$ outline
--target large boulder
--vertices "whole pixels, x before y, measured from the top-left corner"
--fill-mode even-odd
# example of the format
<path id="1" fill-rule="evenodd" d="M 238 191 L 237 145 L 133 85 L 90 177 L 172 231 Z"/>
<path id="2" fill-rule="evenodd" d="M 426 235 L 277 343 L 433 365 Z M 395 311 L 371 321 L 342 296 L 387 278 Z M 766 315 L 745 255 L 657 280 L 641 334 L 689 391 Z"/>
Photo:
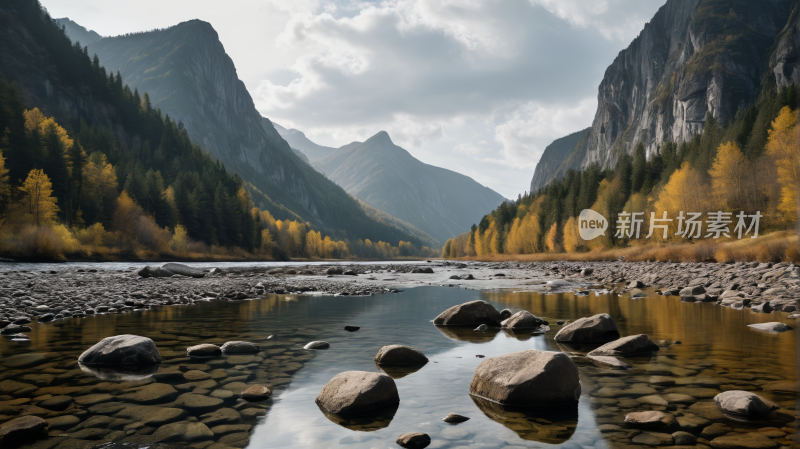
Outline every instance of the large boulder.
<path id="1" fill-rule="evenodd" d="M 397 388 L 393 379 L 386 374 L 358 371 L 348 371 L 339 374 L 329 381 L 320 392 L 315 401 L 318 406 L 327 412 L 338 415 L 358 414 L 368 412 L 398 405 L 400 400 Z"/>
<path id="2" fill-rule="evenodd" d="M 188 266 L 183 264 L 173 263 L 168 263 L 164 265 L 163 264 L 162 268 L 173 273 L 184 276 L 196 278 L 201 278 L 205 276 L 204 270 Z"/>
<path id="3" fill-rule="evenodd" d="M 473 376 L 470 386 L 470 394 L 503 405 L 528 406 L 573 404 L 578 401 L 581 393 L 578 370 L 570 358 L 564 353 L 544 351 L 532 349 L 486 359 L 479 364 Z"/>
<path id="4" fill-rule="evenodd" d="M 756 394 L 747 391 L 737 390 L 731 390 L 719 394 L 714 397 L 714 401 L 722 412 L 728 414 L 753 418 L 759 417 L 767 414 L 780 407 L 770 401 Z"/>
<path id="5" fill-rule="evenodd" d="M 652 341 L 643 333 L 638 335 L 628 336 L 608 343 L 588 353 L 588 356 L 622 356 L 655 352 L 660 349 L 658 345 Z"/>
<path id="6" fill-rule="evenodd" d="M 146 278 L 153 277 L 160 278 L 167 277 L 171 277 L 175 275 L 175 273 L 164 269 L 160 267 L 154 267 L 146 266 L 138 272 L 139 276 Z"/>
<path id="7" fill-rule="evenodd" d="M 546 321 L 534 315 L 527 311 L 522 310 L 515 313 L 508 318 L 501 322 L 501 327 L 509 330 L 528 329 L 537 328 L 547 323 Z"/>
<path id="8" fill-rule="evenodd" d="M 588 317 L 581 318 L 564 326 L 555 336 L 555 341 L 568 342 L 606 342 L 618 339 L 620 335 L 614 320 L 610 315 L 604 313 Z"/>
<path id="9" fill-rule="evenodd" d="M 48 422 L 39 417 L 29 415 L 13 419 L 1 425 L 0 426 L 0 446 L 5 447 L 11 447 L 21 444 L 33 442 L 40 437 L 47 437 Z"/>
<path id="10" fill-rule="evenodd" d="M 434 325 L 441 326 L 473 326 L 482 324 L 493 325 L 497 325 L 501 322 L 500 314 L 492 305 L 485 301 L 478 300 L 454 306 L 446 310 L 434 319 Z"/>
<path id="11" fill-rule="evenodd" d="M 130 365 L 153 364 L 161 362 L 161 356 L 153 340 L 145 337 L 133 335 L 117 335 L 119 336 L 107 337 L 87 350 L 79 357 L 78 362 L 85 365 Z"/>
<path id="12" fill-rule="evenodd" d="M 389 345 L 381 348 L 374 358 L 374 362 L 379 365 L 423 365 L 428 362 L 428 358 L 418 350 L 407 346 L 397 345 Z"/>

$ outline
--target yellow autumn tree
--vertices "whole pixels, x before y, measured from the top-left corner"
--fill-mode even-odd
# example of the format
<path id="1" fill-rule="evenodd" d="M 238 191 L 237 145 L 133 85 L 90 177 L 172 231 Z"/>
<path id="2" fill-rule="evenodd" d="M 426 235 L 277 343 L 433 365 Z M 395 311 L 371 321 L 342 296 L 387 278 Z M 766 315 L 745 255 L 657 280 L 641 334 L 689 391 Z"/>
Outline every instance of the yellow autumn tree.
<path id="1" fill-rule="evenodd" d="M 557 252 L 557 224 L 555 221 L 551 226 L 546 236 L 545 240 L 547 251 L 552 253 Z"/>
<path id="2" fill-rule="evenodd" d="M 95 213 L 102 210 L 104 206 L 110 207 L 117 198 L 117 179 L 116 172 L 112 165 L 108 162 L 105 155 L 99 152 L 94 152 L 89 157 L 83 168 L 83 186 L 82 190 L 83 202 L 87 204 L 91 204 Z M 168 194 L 174 196 L 170 188 Z"/>
<path id="3" fill-rule="evenodd" d="M 567 252 L 577 252 L 582 248 L 583 242 L 579 235 L 577 221 L 576 217 L 571 217 L 566 223 L 563 230 L 563 237 L 564 247 Z"/>
<path id="4" fill-rule="evenodd" d="M 704 181 L 701 173 L 691 167 L 688 162 L 684 162 L 681 167 L 672 174 L 668 182 L 660 192 L 653 208 L 657 218 L 663 218 L 663 212 L 667 212 L 667 217 L 673 219 L 669 224 L 668 236 L 673 236 L 677 230 L 677 216 L 682 211 L 685 215 L 692 212 L 699 212 L 705 214 L 708 210 L 708 201 L 705 194 L 708 190 L 708 186 Z"/>
<path id="5" fill-rule="evenodd" d="M 796 132 L 797 112 L 792 110 L 787 106 L 782 109 L 776 119 L 772 122 L 767 145 L 767 153 L 773 158 L 777 171 L 780 188 L 780 198 L 778 202 L 778 210 L 786 221 L 791 222 L 797 219 L 798 203 L 798 186 L 800 178 L 800 152 L 798 136 Z"/>
<path id="6" fill-rule="evenodd" d="M 31 222 L 38 226 L 52 225 L 55 215 L 59 211 L 56 198 L 52 197 L 52 184 L 49 177 L 41 169 L 33 169 L 19 189 L 22 194 L 21 202 L 25 212 L 30 218 Z"/>
<path id="7" fill-rule="evenodd" d="M 732 141 L 718 146 L 716 157 L 709 172 L 711 179 L 715 208 L 719 210 L 745 210 L 750 208 L 755 190 L 753 183 L 753 168 L 751 163 L 744 155 L 737 144 Z"/>

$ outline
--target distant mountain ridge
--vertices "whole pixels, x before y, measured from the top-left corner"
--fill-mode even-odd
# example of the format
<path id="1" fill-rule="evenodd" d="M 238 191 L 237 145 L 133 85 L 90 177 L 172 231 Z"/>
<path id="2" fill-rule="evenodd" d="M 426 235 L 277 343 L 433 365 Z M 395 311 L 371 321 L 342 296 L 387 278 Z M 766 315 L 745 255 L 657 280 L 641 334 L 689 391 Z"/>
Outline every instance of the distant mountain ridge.
<path id="1" fill-rule="evenodd" d="M 534 190 L 567 172 L 558 168 L 570 157 L 569 168 L 585 168 L 595 163 L 603 167 L 613 166 L 623 151 L 631 154 L 638 144 L 644 144 L 648 155 L 658 152 L 665 142 L 685 142 L 702 132 L 709 114 L 724 126 L 742 109 L 753 104 L 760 89 L 765 86 L 785 87 L 800 82 L 800 3 L 796 0 L 668 0 L 627 48 L 622 50 L 606 71 L 598 90 L 598 108 L 583 148 L 574 148 L 573 152 L 551 151 L 536 168 L 532 184 Z"/>
<path id="2" fill-rule="evenodd" d="M 73 42 L 79 42 L 83 47 L 102 38 L 102 36 L 93 30 L 89 30 L 66 17 L 54 20 L 63 25 L 67 34 Z"/>
<path id="3" fill-rule="evenodd" d="M 295 129 L 287 129 L 277 124 L 273 123 L 274 126 L 278 133 L 288 142 L 290 146 L 302 152 L 312 161 L 321 159 L 335 152 L 337 149 L 316 144 L 307 138 L 303 132 Z"/>
<path id="4" fill-rule="evenodd" d="M 386 131 L 381 131 L 364 142 L 356 142 L 343 146 L 327 157 L 312 162 L 315 166 L 347 191 L 367 204 L 413 225 L 442 242 L 465 231 L 504 200 L 501 195 L 468 177 L 449 170 L 429 165 L 418 160 L 405 150 L 393 143 Z"/>
<path id="5" fill-rule="evenodd" d="M 90 54 L 97 54 L 102 65 L 114 72 L 120 72 L 125 83 L 148 95 L 152 104 L 186 129 L 191 139 L 204 147 L 230 171 L 239 175 L 251 189 L 256 205 L 271 212 L 278 219 L 298 219 L 309 222 L 337 238 L 383 240 L 396 245 L 399 240 L 410 241 L 419 248 L 422 242 L 398 226 L 371 218 L 350 195 L 298 157 L 269 121 L 256 111 L 252 98 L 239 78 L 232 60 L 226 53 L 213 27 L 206 22 L 191 20 L 166 29 L 100 39 L 88 45 Z"/>

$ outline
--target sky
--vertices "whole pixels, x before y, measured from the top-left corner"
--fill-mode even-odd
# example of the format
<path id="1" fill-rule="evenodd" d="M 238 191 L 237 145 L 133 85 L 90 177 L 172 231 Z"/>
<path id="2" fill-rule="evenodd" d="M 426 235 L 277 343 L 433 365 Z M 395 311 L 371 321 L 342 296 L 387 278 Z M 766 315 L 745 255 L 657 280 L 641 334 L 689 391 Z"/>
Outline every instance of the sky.
<path id="1" fill-rule="evenodd" d="M 318 144 L 336 147 L 355 141 L 363 141 L 382 130 L 389 133 L 393 141 L 424 162 L 460 172 L 512 199 L 529 189 L 534 169 L 546 146 L 554 140 L 591 126 L 597 106 L 597 89 L 605 70 L 620 51 L 629 45 L 665 0 L 397 0 L 375 1 L 338 0 L 140 0 L 136 2 L 112 0 L 40 0 L 54 18 L 66 17 L 104 36 L 168 27 L 194 18 L 212 23 L 261 114 L 287 128 L 297 128 Z"/>

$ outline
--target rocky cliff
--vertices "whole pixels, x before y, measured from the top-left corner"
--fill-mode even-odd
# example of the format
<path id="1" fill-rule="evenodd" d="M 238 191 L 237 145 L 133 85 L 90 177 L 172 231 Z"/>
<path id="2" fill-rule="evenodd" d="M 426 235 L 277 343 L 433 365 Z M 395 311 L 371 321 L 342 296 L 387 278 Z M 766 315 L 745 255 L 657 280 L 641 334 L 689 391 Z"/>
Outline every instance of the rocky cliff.
<path id="1" fill-rule="evenodd" d="M 606 71 L 598 91 L 598 107 L 579 166 L 583 169 L 594 162 L 606 167 L 615 164 L 622 151 L 631 153 L 637 144 L 644 143 L 649 156 L 658 151 L 666 141 L 679 142 L 688 140 L 702 131 L 708 113 L 724 126 L 739 110 L 752 104 L 764 82 L 775 83 L 779 88 L 798 81 L 798 48 L 800 41 L 797 0 L 668 0 L 631 44 L 621 52 Z M 554 179 L 553 160 L 537 166 L 534 179 Z"/>
<path id="2" fill-rule="evenodd" d="M 319 145 L 307 138 L 303 132 L 295 129 L 287 129 L 273 122 L 274 127 L 277 131 L 289 144 L 292 148 L 300 151 L 308 157 L 308 159 L 312 161 L 321 159 L 335 152 L 336 148 Z"/>
<path id="3" fill-rule="evenodd" d="M 83 46 L 85 46 L 102 38 L 103 37 L 93 30 L 89 30 L 68 18 L 55 19 L 59 24 L 63 25 L 67 34 L 73 42 L 78 42 Z"/>
<path id="4" fill-rule="evenodd" d="M 504 200 L 501 195 L 466 176 L 441 168 L 432 166 L 419 161 L 404 149 L 394 144 L 387 133 L 382 131 L 363 142 L 355 142 L 341 147 L 334 153 L 312 164 L 351 194 L 374 207 L 413 225 L 442 242 L 454 237 L 468 230 L 471 225 L 479 222 L 482 216 L 489 212 Z"/>
<path id="5" fill-rule="evenodd" d="M 537 165 L 531 184 L 530 192 L 534 192 L 548 184 L 551 179 L 557 179 L 564 175 L 568 169 L 579 169 L 582 161 L 590 128 L 572 134 L 568 136 L 558 139 L 546 147 L 544 152 Z"/>

